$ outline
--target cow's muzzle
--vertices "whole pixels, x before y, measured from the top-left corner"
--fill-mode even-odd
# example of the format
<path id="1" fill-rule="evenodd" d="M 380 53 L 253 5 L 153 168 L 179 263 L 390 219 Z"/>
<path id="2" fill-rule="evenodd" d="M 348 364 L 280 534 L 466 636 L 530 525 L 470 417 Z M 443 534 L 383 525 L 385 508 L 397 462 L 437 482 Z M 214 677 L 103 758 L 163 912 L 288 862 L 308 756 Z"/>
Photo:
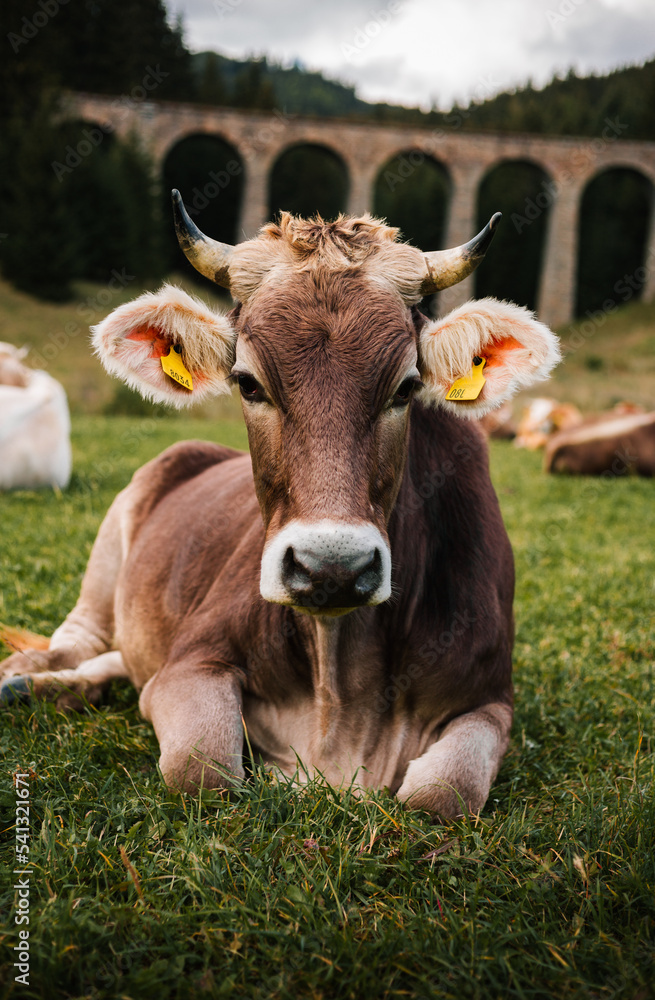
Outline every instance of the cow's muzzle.
<path id="1" fill-rule="evenodd" d="M 391 593 L 391 562 L 388 543 L 373 525 L 326 521 L 315 523 L 292 521 L 268 542 L 262 560 L 260 590 L 266 600 L 291 605 L 316 614 L 346 611 L 362 606 L 378 604 L 388 599 Z"/>

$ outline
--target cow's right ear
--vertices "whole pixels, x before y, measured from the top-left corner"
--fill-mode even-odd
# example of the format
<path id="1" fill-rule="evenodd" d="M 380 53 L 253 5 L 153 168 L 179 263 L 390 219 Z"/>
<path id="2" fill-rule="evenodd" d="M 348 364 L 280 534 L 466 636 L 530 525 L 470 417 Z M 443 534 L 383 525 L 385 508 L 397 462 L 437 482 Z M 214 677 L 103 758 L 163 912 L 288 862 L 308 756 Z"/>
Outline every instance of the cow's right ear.
<path id="1" fill-rule="evenodd" d="M 156 293 L 146 293 L 135 300 L 119 307 L 92 329 L 94 349 L 107 370 L 120 378 L 146 398 L 180 407 L 186 406 L 211 396 L 230 391 L 229 383 L 225 382 L 234 362 L 236 334 L 227 317 L 213 312 L 209 307 L 177 287 L 165 285 Z M 193 389 L 186 388 L 165 372 L 160 359 L 170 355 L 183 373 L 185 369 L 192 378 Z"/>
<path id="2" fill-rule="evenodd" d="M 420 395 L 425 401 L 434 403 L 460 417 L 479 418 L 508 400 L 518 391 L 546 378 L 561 356 L 557 337 L 526 308 L 490 298 L 465 303 L 441 319 L 429 322 L 421 329 L 419 345 L 419 368 L 424 385 Z M 473 375 L 474 358 L 477 365 L 484 358 L 483 380 L 479 382 L 474 396 L 449 397 L 457 381 Z"/>

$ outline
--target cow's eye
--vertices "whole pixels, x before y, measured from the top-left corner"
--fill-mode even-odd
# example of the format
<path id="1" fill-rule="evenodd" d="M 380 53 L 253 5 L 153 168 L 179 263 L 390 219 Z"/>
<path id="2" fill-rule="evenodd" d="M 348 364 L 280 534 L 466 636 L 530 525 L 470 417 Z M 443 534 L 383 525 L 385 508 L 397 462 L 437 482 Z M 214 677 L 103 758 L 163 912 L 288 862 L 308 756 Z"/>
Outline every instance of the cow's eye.
<path id="1" fill-rule="evenodd" d="M 240 374 L 237 379 L 242 397 L 247 400 L 252 401 L 258 401 L 264 398 L 263 391 L 256 380 L 252 376 L 244 374 Z"/>
<path id="2" fill-rule="evenodd" d="M 403 407 L 407 405 L 417 384 L 417 379 L 409 377 L 403 381 L 398 388 L 393 398 L 392 406 L 397 407 Z"/>

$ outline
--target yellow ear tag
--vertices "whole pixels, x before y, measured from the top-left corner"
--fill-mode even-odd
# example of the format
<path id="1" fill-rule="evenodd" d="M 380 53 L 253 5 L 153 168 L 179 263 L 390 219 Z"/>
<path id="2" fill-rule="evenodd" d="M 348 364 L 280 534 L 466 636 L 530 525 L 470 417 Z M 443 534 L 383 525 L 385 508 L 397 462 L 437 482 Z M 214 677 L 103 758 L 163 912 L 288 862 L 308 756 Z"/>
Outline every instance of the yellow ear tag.
<path id="1" fill-rule="evenodd" d="M 180 385 L 190 390 L 194 389 L 191 375 L 184 365 L 180 354 L 181 348 L 177 345 L 172 345 L 168 354 L 160 358 L 162 367 L 165 373 Z"/>
<path id="2" fill-rule="evenodd" d="M 446 400 L 462 401 L 467 400 L 473 400 L 478 397 L 486 381 L 482 373 L 486 362 L 485 358 L 474 357 L 471 370 L 469 374 L 456 380 L 450 388 L 446 396 Z"/>

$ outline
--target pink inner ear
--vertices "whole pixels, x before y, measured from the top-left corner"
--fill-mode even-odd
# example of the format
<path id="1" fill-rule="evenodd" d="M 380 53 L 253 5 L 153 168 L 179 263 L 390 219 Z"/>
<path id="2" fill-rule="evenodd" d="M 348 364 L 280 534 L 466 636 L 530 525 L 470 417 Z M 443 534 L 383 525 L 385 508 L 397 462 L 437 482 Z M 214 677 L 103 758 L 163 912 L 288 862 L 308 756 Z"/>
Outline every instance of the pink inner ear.
<path id="1" fill-rule="evenodd" d="M 523 345 L 511 336 L 498 341 L 493 341 L 485 346 L 483 350 L 483 356 L 486 360 L 486 369 L 502 366 L 505 362 L 508 354 L 518 349 L 522 349 Z"/>
<path id="2" fill-rule="evenodd" d="M 149 327 L 141 327 L 126 335 L 126 339 L 137 341 L 150 341 L 152 345 L 150 358 L 160 358 L 168 354 L 171 346 L 171 342 L 160 329 Z"/>

